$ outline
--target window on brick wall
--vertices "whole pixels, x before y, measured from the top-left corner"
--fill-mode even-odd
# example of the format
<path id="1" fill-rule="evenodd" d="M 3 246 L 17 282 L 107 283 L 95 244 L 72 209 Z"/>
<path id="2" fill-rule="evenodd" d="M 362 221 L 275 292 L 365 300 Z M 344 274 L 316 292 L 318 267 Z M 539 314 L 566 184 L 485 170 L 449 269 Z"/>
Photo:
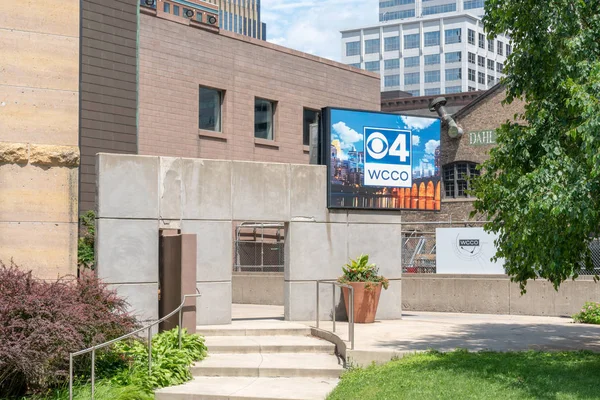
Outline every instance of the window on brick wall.
<path id="1" fill-rule="evenodd" d="M 314 124 L 318 124 L 320 116 L 320 112 L 312 109 L 304 108 L 303 111 L 303 145 L 310 145 L 310 125 Z"/>
<path id="2" fill-rule="evenodd" d="M 274 140 L 274 118 L 276 103 L 265 99 L 255 98 L 254 127 L 254 134 L 255 138 L 258 138 L 270 140 Z"/>
<path id="3" fill-rule="evenodd" d="M 471 188 L 473 178 L 480 175 L 480 171 L 476 169 L 478 164 L 470 162 L 456 162 L 443 167 L 443 177 L 444 193 L 446 198 L 459 198 L 472 197 L 467 193 Z"/>
<path id="4" fill-rule="evenodd" d="M 199 90 L 199 129 L 212 131 L 221 132 L 221 115 L 223 96 L 223 92 L 219 90 L 210 88 L 203 87 L 201 86 Z"/>

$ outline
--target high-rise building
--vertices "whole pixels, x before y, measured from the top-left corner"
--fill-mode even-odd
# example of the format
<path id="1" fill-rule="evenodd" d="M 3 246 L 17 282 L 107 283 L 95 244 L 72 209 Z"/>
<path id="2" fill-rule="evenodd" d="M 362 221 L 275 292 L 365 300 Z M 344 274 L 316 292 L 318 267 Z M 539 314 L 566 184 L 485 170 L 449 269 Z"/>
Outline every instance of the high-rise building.
<path id="1" fill-rule="evenodd" d="M 512 49 L 509 36 L 501 36 L 487 40 L 482 21 L 484 0 L 381 0 L 380 4 L 379 25 L 342 31 L 342 62 L 352 66 L 381 74 L 381 91 L 402 90 L 414 96 L 424 96 L 490 89 L 502 77 L 505 62 Z"/>
<path id="2" fill-rule="evenodd" d="M 261 0 L 204 0 L 208 2 L 219 6 L 219 14 L 220 28 L 255 38 L 259 39 L 266 40 L 267 30 L 266 24 L 261 21 Z"/>

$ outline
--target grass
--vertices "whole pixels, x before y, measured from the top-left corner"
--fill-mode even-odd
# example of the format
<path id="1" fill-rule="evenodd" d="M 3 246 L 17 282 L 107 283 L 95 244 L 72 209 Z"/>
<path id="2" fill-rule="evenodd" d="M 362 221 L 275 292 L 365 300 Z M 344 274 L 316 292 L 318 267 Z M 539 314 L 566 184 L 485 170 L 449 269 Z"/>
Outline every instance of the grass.
<path id="1" fill-rule="evenodd" d="M 353 369 L 344 374 L 338 387 L 329 395 L 328 400 L 342 400 L 355 399 L 366 400 L 409 399 L 413 400 L 426 399 L 495 399 L 551 399 L 555 400 L 580 399 L 600 399 L 600 355 L 589 352 L 509 352 L 505 353 L 489 352 L 470 353 L 465 350 L 459 350 L 448 353 L 440 353 L 435 351 L 407 356 L 401 359 L 392 361 L 384 365 Z"/>

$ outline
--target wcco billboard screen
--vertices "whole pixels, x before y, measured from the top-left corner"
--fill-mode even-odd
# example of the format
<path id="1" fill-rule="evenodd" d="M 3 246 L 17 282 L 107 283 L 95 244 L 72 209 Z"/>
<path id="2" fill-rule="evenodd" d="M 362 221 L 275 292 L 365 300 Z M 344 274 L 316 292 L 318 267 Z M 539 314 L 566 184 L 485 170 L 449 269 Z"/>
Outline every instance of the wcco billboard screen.
<path id="1" fill-rule="evenodd" d="M 440 135 L 441 123 L 438 118 L 422 117 L 332 108 L 324 108 L 323 113 L 324 143 L 324 158 L 328 168 L 328 207 L 350 209 L 407 209 L 440 210 Z"/>

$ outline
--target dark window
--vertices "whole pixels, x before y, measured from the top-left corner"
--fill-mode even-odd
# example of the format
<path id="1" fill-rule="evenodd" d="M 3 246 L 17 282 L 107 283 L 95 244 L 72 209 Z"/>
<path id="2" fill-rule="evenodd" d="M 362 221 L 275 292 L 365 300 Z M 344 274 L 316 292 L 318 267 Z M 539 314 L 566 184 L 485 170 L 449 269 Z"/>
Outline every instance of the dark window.
<path id="1" fill-rule="evenodd" d="M 215 89 L 200 87 L 199 98 L 199 129 L 220 132 L 221 130 L 221 111 L 223 96 L 223 92 Z"/>
<path id="2" fill-rule="evenodd" d="M 470 29 L 468 29 L 468 43 L 474 45 L 475 45 L 475 31 Z"/>
<path id="3" fill-rule="evenodd" d="M 504 43 L 500 41 L 498 41 L 497 46 L 497 52 L 499 55 L 503 55 Z"/>
<path id="4" fill-rule="evenodd" d="M 259 138 L 273 140 L 273 124 L 275 108 L 275 103 L 266 99 L 255 98 L 255 111 L 254 120 L 255 130 L 254 134 L 255 138 Z"/>
<path id="5" fill-rule="evenodd" d="M 475 64 L 476 56 L 474 53 L 469 52 L 468 55 L 468 62 L 474 64 Z"/>
<path id="6" fill-rule="evenodd" d="M 179 16 L 179 6 L 175 5 L 173 5 L 173 15 Z"/>
<path id="7" fill-rule="evenodd" d="M 475 70 L 469 68 L 468 71 L 468 80 L 474 82 L 476 79 L 476 75 Z"/>
<path id="8" fill-rule="evenodd" d="M 485 35 L 480 33 L 478 36 L 478 44 L 479 48 L 485 49 Z"/>
<path id="9" fill-rule="evenodd" d="M 494 39 L 488 39 L 488 51 L 493 52 L 494 52 Z"/>
<path id="10" fill-rule="evenodd" d="M 469 197 L 468 192 L 472 187 L 472 178 L 480 175 L 480 173 L 477 169 L 477 164 L 468 162 L 459 162 L 450 164 L 443 167 L 443 175 L 444 193 L 446 198 L 452 198 Z"/>
<path id="11" fill-rule="evenodd" d="M 485 67 L 485 61 L 486 61 L 485 57 L 481 56 L 478 56 L 478 66 L 483 67 Z"/>
<path id="12" fill-rule="evenodd" d="M 487 68 L 492 71 L 494 71 L 495 67 L 495 62 L 492 60 L 487 60 Z"/>
<path id="13" fill-rule="evenodd" d="M 320 111 L 304 108 L 303 113 L 303 145 L 310 145 L 310 124 L 318 124 L 320 116 Z"/>
<path id="14" fill-rule="evenodd" d="M 484 72 L 478 72 L 478 82 L 479 84 L 483 84 L 485 85 L 486 81 L 485 83 L 486 76 Z"/>
<path id="15" fill-rule="evenodd" d="M 163 10 L 165 13 L 170 13 L 170 3 L 166 3 L 165 1 L 164 5 Z"/>

